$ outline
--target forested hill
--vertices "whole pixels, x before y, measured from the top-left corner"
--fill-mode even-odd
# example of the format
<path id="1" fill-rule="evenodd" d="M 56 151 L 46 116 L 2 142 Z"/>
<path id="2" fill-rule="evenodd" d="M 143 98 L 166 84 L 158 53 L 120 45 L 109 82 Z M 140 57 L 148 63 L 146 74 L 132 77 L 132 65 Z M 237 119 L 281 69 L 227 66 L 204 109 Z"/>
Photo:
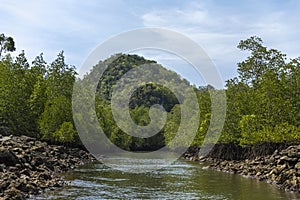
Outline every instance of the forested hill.
<path id="1" fill-rule="evenodd" d="M 107 59 L 106 62 L 109 62 L 107 69 L 103 72 L 103 75 L 102 75 L 97 88 L 101 97 L 106 99 L 109 100 L 111 99 L 112 90 L 112 86 L 115 85 L 118 80 L 126 73 L 137 66 L 149 63 L 156 63 L 156 61 L 147 60 L 144 58 L 137 55 L 132 55 L 118 54 L 114 56 L 111 56 L 113 57 Z M 97 65 L 95 65 L 93 70 L 97 70 Z"/>
<path id="2" fill-rule="evenodd" d="M 142 57 L 137 55 L 132 55 L 118 54 L 112 57 L 116 57 L 114 61 L 108 65 L 108 68 L 104 72 L 99 81 L 97 89 L 98 94 L 100 99 L 111 100 L 112 91 L 115 85 L 126 73 L 140 65 L 152 64 L 156 66 L 159 70 L 157 71 L 153 70 L 149 71 L 145 70 L 144 74 L 148 72 L 150 77 L 154 75 L 150 73 L 157 73 L 164 74 L 166 78 L 168 78 L 173 81 L 182 82 L 187 83 L 185 84 L 190 85 L 189 82 L 182 78 L 174 72 L 166 69 L 155 61 L 146 59 Z M 130 104 L 129 105 L 132 109 L 139 106 L 149 107 L 154 104 L 159 104 L 163 105 L 165 109 L 169 112 L 175 104 L 179 104 L 177 100 L 170 90 L 168 88 L 151 83 L 146 83 L 137 89 L 130 100 Z M 137 79 L 140 77 L 132 77 Z"/>
<path id="3" fill-rule="evenodd" d="M 219 143 L 233 143 L 244 146 L 267 142 L 278 143 L 299 143 L 300 139 L 300 58 L 289 59 L 286 55 L 278 50 L 267 48 L 259 37 L 251 37 L 240 42 L 238 48 L 243 51 L 247 51 L 250 55 L 237 64 L 238 77 L 226 81 L 227 109 L 227 116 Z M 36 57 L 33 62 L 28 62 L 23 50 L 15 59 L 8 53 L 15 50 L 12 38 L 1 35 L 0 40 L 3 49 L 0 53 L 0 126 L 1 134 L 27 135 L 36 137 L 44 140 L 69 144 L 80 144 L 80 140 L 74 126 L 72 110 L 72 90 L 76 75 L 75 67 L 65 63 L 63 52 L 59 53 L 56 59 L 50 63 L 45 62 L 42 54 Z M 147 125 L 150 119 L 148 115 L 150 106 L 154 104 L 162 104 L 168 112 L 167 117 L 168 122 L 156 136 L 147 139 L 135 138 L 125 133 L 117 127 L 111 112 L 110 104 L 111 96 L 115 83 L 119 82 L 122 76 L 141 64 L 154 64 L 158 72 L 170 77 L 174 82 L 188 84 L 186 80 L 182 79 L 175 73 L 165 69 L 154 61 L 150 61 L 136 55 L 117 55 L 100 62 L 109 63 L 109 67 L 99 79 L 96 97 L 96 109 L 99 122 L 105 132 L 112 142 L 125 149 L 138 150 L 149 150 L 156 149 L 167 144 L 176 135 L 180 118 L 180 105 L 172 92 L 166 87 L 150 83 L 146 83 L 135 91 L 130 100 L 130 115 L 138 125 Z M 199 118 L 200 124 L 193 145 L 200 146 L 210 124 L 211 114 L 211 108 L 210 93 L 213 88 L 209 86 L 193 88 L 197 95 L 199 107 L 201 112 Z M 96 65 L 92 70 L 98 70 Z"/>
<path id="4" fill-rule="evenodd" d="M 157 74 L 164 75 L 162 76 L 166 79 L 162 81 L 185 84 L 192 88 L 192 87 L 188 81 L 182 78 L 174 72 L 166 69 L 155 61 L 149 60 L 137 55 L 133 55 L 117 54 L 103 61 L 108 63 L 107 68 L 101 77 L 97 89 L 96 102 L 96 110 L 101 126 L 106 134 L 115 144 L 124 149 L 133 150 L 154 150 L 165 146 L 166 129 L 164 129 L 154 136 L 144 139 L 130 136 L 118 127 L 114 120 L 111 109 L 111 100 L 112 92 L 118 81 L 125 85 L 128 84 L 128 80 L 120 80 L 124 75 L 139 66 L 144 65 L 151 64 L 143 71 L 143 75 L 151 77 Z M 155 104 L 162 105 L 166 111 L 170 114 L 175 105 L 179 105 L 179 101 L 169 88 L 150 82 L 145 82 L 133 92 L 129 102 L 130 114 L 135 123 L 141 126 L 145 126 L 150 123 L 149 112 L 150 107 Z M 133 79 L 139 79 L 138 75 L 134 71 Z M 92 71 L 97 71 L 99 66 L 95 65 Z M 171 121 L 167 121 L 168 124 Z"/>

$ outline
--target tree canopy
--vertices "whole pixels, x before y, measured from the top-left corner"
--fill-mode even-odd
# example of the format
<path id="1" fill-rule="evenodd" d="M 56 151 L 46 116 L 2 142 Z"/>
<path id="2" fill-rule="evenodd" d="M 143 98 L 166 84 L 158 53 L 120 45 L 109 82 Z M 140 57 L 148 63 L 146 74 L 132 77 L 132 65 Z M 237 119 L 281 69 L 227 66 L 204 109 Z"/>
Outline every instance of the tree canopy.
<path id="1" fill-rule="evenodd" d="M 12 52 L 16 50 L 15 45 L 15 43 L 12 37 L 8 36 L 9 37 L 5 36 L 2 32 L 0 35 L 0 59 L 2 55 L 3 54 L 1 53 Z"/>
<path id="2" fill-rule="evenodd" d="M 267 142 L 283 143 L 281 142 L 299 143 L 300 137 L 300 57 L 288 59 L 286 55 L 277 49 L 271 49 L 265 46 L 261 38 L 254 36 L 240 42 L 237 47 L 242 51 L 249 51 L 249 56 L 237 64 L 238 76 L 227 81 L 225 90 L 227 97 L 227 115 L 221 137 L 219 142 L 226 143 L 234 143 L 244 146 Z M 32 63 L 28 62 L 24 51 L 14 58 L 8 53 L 16 50 L 13 38 L 0 34 L 0 54 L 1 58 L 0 65 L 0 130 L 10 130 L 10 133 L 17 135 L 23 134 L 54 142 L 61 142 L 69 144 L 80 144 L 80 140 L 73 121 L 72 104 L 72 90 L 77 74 L 74 66 L 66 64 L 63 51 L 59 53 L 53 62 L 47 63 L 41 54 L 36 57 Z M 113 116 L 111 106 L 112 92 L 119 81 L 127 82 L 122 77 L 142 64 L 153 64 L 157 74 L 163 74 L 170 83 L 187 84 L 197 95 L 200 112 L 198 130 L 193 145 L 201 146 L 210 124 L 212 116 L 210 93 L 218 91 L 211 86 L 202 86 L 197 88 L 175 73 L 164 68 L 155 61 L 146 59 L 137 55 L 116 54 L 105 60 L 100 62 L 108 65 L 102 76 L 98 73 L 95 108 L 99 123 L 109 139 L 114 143 L 124 149 L 131 150 L 154 150 L 166 145 L 177 133 L 181 118 L 181 105 L 179 100 L 173 92 L 162 84 L 146 83 L 142 84 L 132 93 L 129 103 L 130 115 L 134 122 L 143 127 L 150 123 L 149 111 L 152 105 L 161 104 L 167 112 L 167 122 L 159 133 L 149 138 L 140 138 L 131 136 L 118 127 Z M 142 72 L 148 76 L 152 76 L 154 72 L 146 70 Z M 97 72 L 99 65 L 95 65 L 91 71 Z M 191 113 L 194 108 L 188 108 Z M 216 126 L 211 130 L 218 130 Z M 85 77 L 91 76 L 88 73 Z M 78 116 L 82 118 L 87 116 Z"/>

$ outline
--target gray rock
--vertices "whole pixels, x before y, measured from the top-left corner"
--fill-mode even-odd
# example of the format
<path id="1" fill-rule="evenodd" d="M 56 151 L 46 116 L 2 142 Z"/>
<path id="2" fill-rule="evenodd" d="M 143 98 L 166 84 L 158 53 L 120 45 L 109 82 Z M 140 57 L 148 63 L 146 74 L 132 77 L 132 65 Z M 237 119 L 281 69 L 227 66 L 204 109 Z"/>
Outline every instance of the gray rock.
<path id="1" fill-rule="evenodd" d="M 54 173 L 61 173 L 84 163 L 84 161 L 94 161 L 91 155 L 78 149 L 71 149 L 63 146 L 51 145 L 26 136 L 22 136 L 18 137 L 14 136 L 5 136 L 0 138 L 0 199 L 23 199 L 26 197 L 37 194 L 48 188 L 55 187 L 60 187 L 64 184 L 63 180 L 55 175 Z"/>
<path id="2" fill-rule="evenodd" d="M 15 153 L 11 151 L 3 148 L 1 148 L 0 151 L 0 164 L 5 164 L 7 166 L 15 166 L 15 165 L 20 163 L 18 157 L 14 154 Z"/>
<path id="3" fill-rule="evenodd" d="M 300 162 L 299 162 L 295 165 L 295 169 L 296 169 L 300 171 Z"/>

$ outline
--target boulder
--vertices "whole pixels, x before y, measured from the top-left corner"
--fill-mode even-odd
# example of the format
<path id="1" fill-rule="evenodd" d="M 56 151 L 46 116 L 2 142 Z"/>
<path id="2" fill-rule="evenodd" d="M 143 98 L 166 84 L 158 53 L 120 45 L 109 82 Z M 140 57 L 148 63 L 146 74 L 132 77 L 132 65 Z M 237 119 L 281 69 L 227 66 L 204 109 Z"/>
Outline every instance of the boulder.
<path id="1" fill-rule="evenodd" d="M 286 156 L 282 156 L 277 162 L 278 165 L 281 165 L 287 163 L 291 164 L 295 164 L 298 160 L 297 158 L 293 158 Z"/>
<path id="2" fill-rule="evenodd" d="M 299 172 L 300 170 L 300 160 L 297 164 L 296 162 L 295 169 L 297 169 Z"/>
<path id="3" fill-rule="evenodd" d="M 0 148 L 0 164 L 5 164 L 7 166 L 15 166 L 15 165 L 20 163 L 18 158 L 15 154 L 15 153 L 11 151 L 4 148 Z"/>

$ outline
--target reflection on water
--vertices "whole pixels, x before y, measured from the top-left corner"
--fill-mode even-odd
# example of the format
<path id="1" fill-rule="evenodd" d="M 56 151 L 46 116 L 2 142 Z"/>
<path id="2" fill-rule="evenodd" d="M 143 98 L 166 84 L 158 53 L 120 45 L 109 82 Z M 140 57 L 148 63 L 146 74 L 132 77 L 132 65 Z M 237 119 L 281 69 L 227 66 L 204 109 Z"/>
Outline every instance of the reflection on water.
<path id="1" fill-rule="evenodd" d="M 230 200 L 234 199 L 239 200 L 271 200 L 300 199 L 299 195 L 287 193 L 283 191 L 279 190 L 265 182 L 261 182 L 255 179 L 245 178 L 239 175 L 229 174 L 212 170 L 203 170 L 204 165 L 197 163 L 180 160 L 167 167 L 155 172 L 139 174 L 137 173 L 127 173 L 109 168 L 100 163 L 91 163 L 73 171 L 64 174 L 65 178 L 70 181 L 70 185 L 54 191 L 50 191 L 34 199 L 78 199 L 82 200 L 95 199 L 185 199 L 201 199 L 205 200 L 210 199 Z M 150 164 L 150 160 L 143 161 Z"/>

